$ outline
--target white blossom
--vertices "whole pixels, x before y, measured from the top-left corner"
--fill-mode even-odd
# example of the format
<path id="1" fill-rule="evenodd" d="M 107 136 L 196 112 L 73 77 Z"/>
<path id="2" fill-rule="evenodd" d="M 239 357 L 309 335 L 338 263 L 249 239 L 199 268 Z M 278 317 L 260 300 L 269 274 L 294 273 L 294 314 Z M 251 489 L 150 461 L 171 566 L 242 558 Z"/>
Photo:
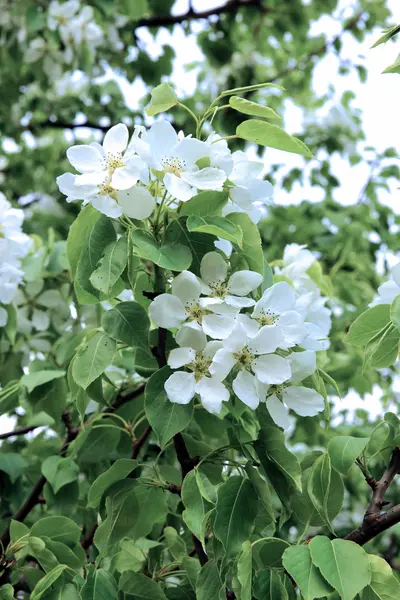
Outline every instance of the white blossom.
<path id="1" fill-rule="evenodd" d="M 392 267 L 391 272 L 391 279 L 383 283 L 378 289 L 378 295 L 374 299 L 370 306 L 373 306 L 379 304 L 391 304 L 398 295 L 400 295 L 400 263 L 398 263 Z"/>

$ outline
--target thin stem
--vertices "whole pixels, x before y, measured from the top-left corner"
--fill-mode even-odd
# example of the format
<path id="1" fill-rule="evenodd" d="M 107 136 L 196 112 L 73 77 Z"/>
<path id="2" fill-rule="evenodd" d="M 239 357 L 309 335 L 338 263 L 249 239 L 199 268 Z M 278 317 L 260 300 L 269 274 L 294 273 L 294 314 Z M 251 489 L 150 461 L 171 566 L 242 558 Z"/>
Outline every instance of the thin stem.
<path id="1" fill-rule="evenodd" d="M 199 119 L 191 109 L 182 103 L 178 102 L 178 105 L 183 108 L 192 116 L 195 121 L 196 125 L 197 128 L 199 124 Z"/>

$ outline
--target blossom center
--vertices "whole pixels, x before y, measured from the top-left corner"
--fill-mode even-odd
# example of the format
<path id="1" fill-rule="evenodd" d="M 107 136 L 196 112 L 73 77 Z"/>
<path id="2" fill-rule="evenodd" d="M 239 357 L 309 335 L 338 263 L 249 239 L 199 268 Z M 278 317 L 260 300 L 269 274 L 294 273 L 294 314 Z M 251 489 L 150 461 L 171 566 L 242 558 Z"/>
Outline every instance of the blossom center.
<path id="1" fill-rule="evenodd" d="M 222 282 L 219 282 L 214 284 L 210 284 L 212 291 L 210 295 L 210 297 L 214 297 L 222 299 L 224 299 L 227 294 L 228 290 L 227 289 L 227 285 L 226 281 Z"/>
<path id="2" fill-rule="evenodd" d="M 103 167 L 111 172 L 113 172 L 116 168 L 120 168 L 125 166 L 125 164 L 122 159 L 122 154 L 118 152 L 116 153 L 110 153 L 110 151 L 107 155 L 107 158 L 104 158 L 102 162 L 103 162 Z"/>
<path id="3" fill-rule="evenodd" d="M 101 185 L 99 187 L 99 194 L 102 195 L 109 196 L 113 197 L 113 194 L 115 194 L 115 191 L 110 184 L 108 180 Z"/>
<path id="4" fill-rule="evenodd" d="M 276 395 L 280 400 L 282 400 L 282 396 L 285 389 L 290 386 L 290 382 L 284 382 L 284 383 L 276 385 L 271 385 L 268 391 L 267 397 L 268 396 Z"/>
<path id="5" fill-rule="evenodd" d="M 166 173 L 170 173 L 178 176 L 186 169 L 187 165 L 186 161 L 180 159 L 176 157 L 164 157 L 161 162 L 163 166 Z"/>
<path id="6" fill-rule="evenodd" d="M 201 321 L 202 317 L 210 313 L 209 312 L 208 310 L 202 307 L 197 303 L 193 303 L 185 307 L 186 309 L 187 317 L 189 321 L 195 321 L 199 323 L 201 323 Z"/>
<path id="7" fill-rule="evenodd" d="M 187 367 L 194 372 L 195 377 L 196 383 L 203 377 L 210 377 L 209 368 L 211 364 L 211 359 L 206 359 L 200 351 L 196 356 L 195 360 Z"/>
<path id="8" fill-rule="evenodd" d="M 272 325 L 279 319 L 279 315 L 274 314 L 270 309 L 264 309 L 262 314 L 258 317 L 257 316 L 256 320 L 261 326 Z"/>
<path id="9" fill-rule="evenodd" d="M 242 369 L 250 370 L 253 361 L 255 357 L 254 356 L 250 351 L 248 347 L 246 345 L 243 349 L 236 353 L 234 353 L 234 356 L 237 362 Z"/>

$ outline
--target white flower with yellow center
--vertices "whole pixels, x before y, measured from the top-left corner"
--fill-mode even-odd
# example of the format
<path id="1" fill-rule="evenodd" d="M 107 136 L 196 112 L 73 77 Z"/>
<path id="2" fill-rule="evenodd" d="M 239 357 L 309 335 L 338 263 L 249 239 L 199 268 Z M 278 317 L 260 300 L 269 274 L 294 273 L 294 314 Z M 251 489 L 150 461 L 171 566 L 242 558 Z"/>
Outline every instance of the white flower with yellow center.
<path id="1" fill-rule="evenodd" d="M 253 337 L 249 335 L 239 322 L 230 335 L 223 343 L 223 347 L 216 352 L 210 367 L 210 373 L 219 380 L 223 381 L 235 366 L 240 371 L 233 382 L 233 389 L 238 398 L 250 408 L 256 409 L 261 399 L 259 389 L 260 382 L 266 384 L 281 384 L 289 379 L 291 375 L 290 364 L 288 360 L 274 353 L 284 342 L 283 336 L 278 327 L 268 331 L 264 327 Z"/>

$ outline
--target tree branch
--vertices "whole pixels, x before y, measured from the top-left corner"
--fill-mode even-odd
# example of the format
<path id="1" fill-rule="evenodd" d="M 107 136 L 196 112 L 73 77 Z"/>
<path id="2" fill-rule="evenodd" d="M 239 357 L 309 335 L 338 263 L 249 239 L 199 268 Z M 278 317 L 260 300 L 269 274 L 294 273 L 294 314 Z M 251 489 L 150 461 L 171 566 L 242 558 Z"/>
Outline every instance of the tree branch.
<path id="1" fill-rule="evenodd" d="M 368 483 L 372 489 L 372 496 L 364 516 L 362 525 L 348 534 L 345 538 L 358 544 L 363 545 L 387 529 L 400 522 L 400 504 L 393 507 L 384 513 L 381 513 L 382 509 L 387 503 L 384 499 L 385 494 L 397 473 L 400 473 L 400 448 L 395 448 L 392 453 L 391 459 L 388 467 L 379 481 L 370 480 Z"/>
<path id="2" fill-rule="evenodd" d="M 41 426 L 38 425 L 34 425 L 36 426 L 30 426 L 18 428 L 12 431 L 0 434 L 0 440 L 4 440 L 14 436 L 23 435 L 32 431 Z"/>

